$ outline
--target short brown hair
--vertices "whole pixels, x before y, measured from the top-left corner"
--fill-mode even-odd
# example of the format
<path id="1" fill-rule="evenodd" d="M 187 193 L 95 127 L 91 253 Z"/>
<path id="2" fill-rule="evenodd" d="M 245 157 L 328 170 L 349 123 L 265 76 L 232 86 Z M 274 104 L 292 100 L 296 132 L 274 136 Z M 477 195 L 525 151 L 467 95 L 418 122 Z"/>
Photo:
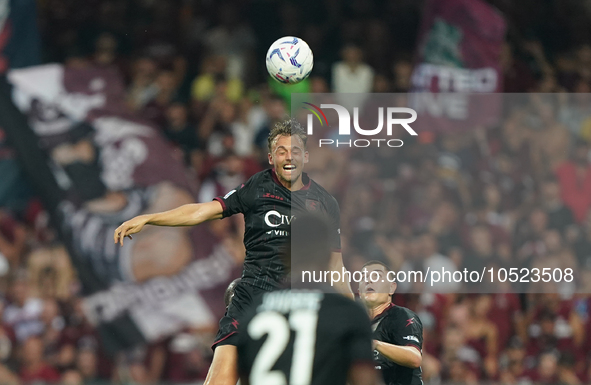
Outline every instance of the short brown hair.
<path id="1" fill-rule="evenodd" d="M 370 260 L 363 265 L 361 269 L 362 270 L 368 266 L 373 265 L 379 265 L 385 268 L 386 272 L 389 272 L 390 270 L 390 269 L 387 264 L 381 261 L 377 260 Z"/>
<path id="2" fill-rule="evenodd" d="M 304 149 L 306 148 L 307 136 L 305 130 L 301 127 L 300 123 L 293 119 L 289 119 L 284 121 L 276 123 L 271 130 L 268 139 L 268 146 L 269 152 L 272 152 L 272 147 L 273 143 L 277 137 L 282 136 L 292 136 L 297 135 L 302 141 L 304 145 Z"/>

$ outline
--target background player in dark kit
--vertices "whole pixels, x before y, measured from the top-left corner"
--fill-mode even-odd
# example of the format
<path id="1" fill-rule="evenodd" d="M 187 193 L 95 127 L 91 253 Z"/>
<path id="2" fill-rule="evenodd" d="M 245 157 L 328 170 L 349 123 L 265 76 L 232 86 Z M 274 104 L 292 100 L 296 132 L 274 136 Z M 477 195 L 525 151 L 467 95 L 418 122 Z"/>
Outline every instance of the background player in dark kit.
<path id="1" fill-rule="evenodd" d="M 422 384 L 421 372 L 423 333 L 422 323 L 417 315 L 409 309 L 392 304 L 392 296 L 396 289 L 396 283 L 387 281 L 388 266 L 378 261 L 368 261 L 361 270 L 367 269 L 368 281 L 360 283 L 359 289 L 360 297 L 368 309 L 372 320 L 374 355 L 376 367 L 382 374 L 386 385 L 410 384 L 415 385 Z"/>
<path id="2" fill-rule="evenodd" d="M 355 384 L 371 385 L 376 382 L 377 374 L 375 370 L 371 350 L 371 331 L 369 319 L 365 310 L 357 303 L 335 292 L 325 283 L 312 283 L 298 282 L 298 289 L 278 290 L 264 294 L 255 301 L 244 318 L 240 319 L 238 338 L 239 371 L 241 384 L 282 384 L 336 385 Z M 327 271 L 330 261 L 329 228 L 321 217 L 305 214 L 292 224 L 291 251 L 285 264 L 291 267 L 291 274 L 299 277 L 304 270 Z"/>
<path id="3" fill-rule="evenodd" d="M 234 298 L 221 322 L 214 346 L 214 357 L 205 384 L 235 385 L 237 379 L 235 339 L 238 325 L 238 319 L 257 296 L 278 287 L 285 274 L 283 263 L 280 256 L 285 254 L 292 220 L 300 213 L 313 211 L 326 217 L 330 227 L 331 258 L 330 269 L 341 272 L 344 267 L 340 250 L 339 208 L 335 199 L 303 172 L 304 166 L 309 157 L 306 147 L 307 136 L 299 124 L 291 119 L 276 125 L 270 133 L 268 141 L 268 160 L 272 168 L 255 174 L 244 184 L 211 202 L 184 205 L 170 211 L 139 216 L 123 223 L 114 233 L 114 242 L 123 244 L 124 238 L 140 231 L 147 224 L 162 226 L 192 226 L 211 220 L 224 218 L 237 213 L 243 213 L 245 220 L 244 242 L 246 254 L 241 282 L 235 288 Z M 335 285 L 340 292 L 353 297 L 349 284 L 343 281 Z"/>

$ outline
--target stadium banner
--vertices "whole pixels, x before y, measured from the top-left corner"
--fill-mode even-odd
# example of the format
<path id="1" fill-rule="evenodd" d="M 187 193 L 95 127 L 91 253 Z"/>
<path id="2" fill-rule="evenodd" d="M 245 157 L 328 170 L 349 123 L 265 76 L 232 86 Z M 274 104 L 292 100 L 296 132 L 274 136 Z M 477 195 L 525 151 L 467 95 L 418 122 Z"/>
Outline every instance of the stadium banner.
<path id="1" fill-rule="evenodd" d="M 40 64 L 40 39 L 37 24 L 36 0 L 0 0 L 0 77 L 10 68 L 21 68 Z M 29 187 L 23 174 L 14 157 L 14 152 L 7 142 L 5 134 L 0 127 L 0 176 L 0 206 L 18 214 L 24 212 L 30 196 L 27 191 Z"/>
<path id="2" fill-rule="evenodd" d="M 268 214 L 267 223 L 269 236 L 288 237 L 300 215 L 310 214 L 323 216 L 329 228 L 328 245 L 335 252 L 341 252 L 347 271 L 323 269 L 306 258 L 314 249 L 305 238 L 291 238 L 291 286 L 298 287 L 321 284 L 330 289 L 343 280 L 356 292 L 358 286 L 369 280 L 382 282 L 387 286 L 373 287 L 373 291 L 390 290 L 389 283 L 396 283 L 396 293 L 591 293 L 591 259 L 590 226 L 583 224 L 591 211 L 590 184 L 584 189 L 574 175 L 577 164 L 588 167 L 588 148 L 584 142 L 571 149 L 569 142 L 577 131 L 589 139 L 591 131 L 591 99 L 588 94 L 480 94 L 478 100 L 495 102 L 499 96 L 504 107 L 495 118 L 504 124 L 485 130 L 445 133 L 434 143 L 419 141 L 425 122 L 434 118 L 419 114 L 408 103 L 407 94 L 370 94 L 298 94 L 292 96 L 292 118 L 305 134 L 305 139 L 292 136 L 292 148 L 306 140 L 308 162 L 293 156 L 293 162 L 306 172 L 301 181 L 306 188 L 292 199 L 290 212 L 278 209 Z M 388 264 L 391 270 L 388 275 L 370 277 L 362 268 L 371 259 Z M 555 173 L 538 180 L 537 173 L 542 165 L 553 169 Z M 562 246 L 568 242 L 575 245 L 572 249 Z M 557 134 L 570 140 L 555 140 Z M 523 211 L 524 201 L 532 207 Z"/>
<path id="3" fill-rule="evenodd" d="M 489 127 L 496 124 L 502 101 L 501 97 L 478 98 L 479 93 L 495 93 L 502 92 L 503 77 L 500 60 L 500 56 L 506 30 L 506 23 L 502 15 L 492 6 L 483 0 L 428 0 L 424 8 L 416 54 L 416 64 L 411 78 L 412 92 L 409 96 L 410 105 L 421 115 L 425 116 L 419 124 L 424 131 L 434 131 L 465 130 L 480 126 Z"/>
<path id="4" fill-rule="evenodd" d="M 67 247 L 83 288 L 84 308 L 89 319 L 99 328 L 107 349 L 117 351 L 155 340 L 187 328 L 207 328 L 215 326 L 225 309 L 223 295 L 228 283 L 235 278 L 237 264 L 233 255 L 208 225 L 185 228 L 149 227 L 120 246 L 114 244 L 113 232 L 122 222 L 139 214 L 163 211 L 194 202 L 195 189 L 187 175 L 182 161 L 155 128 L 130 113 L 125 106 L 123 84 L 115 72 L 102 68 L 87 67 L 74 69 L 54 64 L 11 71 L 1 87 L 0 122 L 13 144 L 20 162 L 43 202 L 61 239 Z"/>
<path id="5" fill-rule="evenodd" d="M 39 64 L 41 55 L 41 43 L 38 30 L 36 4 L 35 0 L 0 0 L 0 74 L 4 74 L 11 68 L 22 68 Z"/>

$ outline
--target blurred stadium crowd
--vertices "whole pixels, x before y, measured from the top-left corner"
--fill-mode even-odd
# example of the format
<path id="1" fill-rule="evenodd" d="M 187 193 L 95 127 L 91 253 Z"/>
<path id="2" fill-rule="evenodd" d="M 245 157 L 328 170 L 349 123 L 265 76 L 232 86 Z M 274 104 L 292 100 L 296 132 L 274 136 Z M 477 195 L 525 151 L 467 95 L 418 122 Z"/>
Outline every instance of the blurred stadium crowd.
<path id="1" fill-rule="evenodd" d="M 491 260 L 498 266 L 571 267 L 583 276 L 591 273 L 591 59 L 589 2 L 561 1 L 498 1 L 494 1 L 509 20 L 509 34 L 502 53 L 505 92 L 569 93 L 556 98 L 555 104 L 541 102 L 533 120 L 529 108 L 513 108 L 498 128 L 437 135 L 425 133 L 396 150 L 375 151 L 370 157 L 352 150 L 345 156 L 330 149 L 315 149 L 316 164 L 308 172 L 341 202 L 345 265 L 356 270 L 367 259 L 382 259 L 395 269 L 439 266 L 474 269 Z M 69 66 L 99 66 L 111 68 L 125 80 L 128 107 L 158 126 L 200 186 L 199 201 L 206 201 L 235 187 L 266 166 L 266 136 L 271 125 L 289 114 L 289 92 L 408 92 L 421 9 L 421 1 L 286 1 L 260 0 L 227 2 L 152 0 L 121 1 L 111 0 L 41 0 L 40 22 L 45 62 L 63 62 Z M 0 269 L 3 275 L 0 338 L 0 383 L 62 382 L 68 384 L 92 384 L 124 378 L 143 384 L 159 382 L 185 383 L 204 379 L 209 364 L 211 335 L 180 335 L 119 357 L 108 357 L 101 349 L 100 338 L 82 315 L 76 277 L 64 249 L 54 238 L 41 206 L 24 184 L 13 201 L 0 208 Z M 425 383 L 551 383 L 578 384 L 591 382 L 591 295 L 573 294 L 557 286 L 554 294 L 485 294 L 459 295 L 431 293 L 396 296 L 395 302 L 418 312 L 425 327 L 423 374 Z M 307 41 L 316 56 L 312 79 L 290 89 L 266 80 L 263 57 L 270 42 L 283 35 L 297 35 Z M 11 150 L 0 146 L 0 155 Z"/>

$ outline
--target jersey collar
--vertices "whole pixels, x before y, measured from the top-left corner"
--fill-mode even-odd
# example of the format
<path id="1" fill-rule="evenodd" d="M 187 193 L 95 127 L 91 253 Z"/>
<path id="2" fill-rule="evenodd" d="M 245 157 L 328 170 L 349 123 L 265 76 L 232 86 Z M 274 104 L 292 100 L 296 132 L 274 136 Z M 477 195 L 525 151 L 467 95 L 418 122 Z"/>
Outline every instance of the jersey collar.
<path id="1" fill-rule="evenodd" d="M 378 315 L 374 316 L 373 320 L 376 320 L 384 316 L 387 311 L 395 306 L 395 304 L 391 302 L 390 302 L 386 308 L 380 313 Z"/>
<path id="2" fill-rule="evenodd" d="M 302 175 L 302 181 L 304 185 L 303 186 L 300 190 L 307 190 L 309 189 L 311 184 L 311 180 L 308 175 L 307 173 L 303 172 Z M 271 168 L 271 172 L 274 182 L 281 186 L 281 187 L 285 188 L 285 186 L 283 186 L 279 180 L 274 168 Z"/>

